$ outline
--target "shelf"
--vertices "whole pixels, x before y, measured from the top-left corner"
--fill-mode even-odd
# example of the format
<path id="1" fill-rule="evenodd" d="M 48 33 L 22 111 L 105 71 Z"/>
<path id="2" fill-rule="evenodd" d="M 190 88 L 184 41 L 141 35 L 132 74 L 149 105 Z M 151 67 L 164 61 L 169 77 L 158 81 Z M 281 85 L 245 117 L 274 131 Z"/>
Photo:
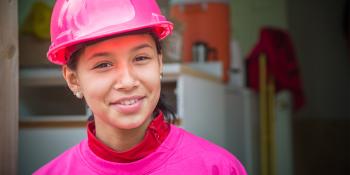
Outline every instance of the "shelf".
<path id="1" fill-rule="evenodd" d="M 19 74 L 20 78 L 20 84 L 24 86 L 49 86 L 66 85 L 66 83 L 62 75 L 61 70 L 60 68 L 30 68 L 26 69 L 21 69 Z"/>

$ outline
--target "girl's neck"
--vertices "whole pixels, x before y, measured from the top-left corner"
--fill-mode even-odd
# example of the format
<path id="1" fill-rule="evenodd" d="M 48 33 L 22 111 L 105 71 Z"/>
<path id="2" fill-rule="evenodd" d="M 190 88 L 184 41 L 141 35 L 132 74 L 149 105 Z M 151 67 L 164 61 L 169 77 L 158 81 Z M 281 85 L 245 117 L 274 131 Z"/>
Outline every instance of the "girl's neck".
<path id="1" fill-rule="evenodd" d="M 152 117 L 149 117 L 145 123 L 139 127 L 138 128 L 130 129 L 122 129 L 116 128 L 110 125 L 109 125 L 95 117 L 96 135 L 96 137 L 106 145 L 114 150 L 118 152 L 124 152 L 130 149 L 135 146 L 142 141 L 146 132 L 148 126 L 152 120 Z"/>

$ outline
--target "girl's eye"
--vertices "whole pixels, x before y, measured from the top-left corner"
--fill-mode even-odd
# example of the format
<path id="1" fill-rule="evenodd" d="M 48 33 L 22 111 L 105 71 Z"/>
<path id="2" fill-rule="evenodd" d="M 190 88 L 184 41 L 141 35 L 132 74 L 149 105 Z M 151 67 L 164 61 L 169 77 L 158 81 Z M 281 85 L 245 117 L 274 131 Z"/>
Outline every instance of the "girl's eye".
<path id="1" fill-rule="evenodd" d="M 139 56 L 135 58 L 135 60 L 136 62 L 145 61 L 151 58 L 144 56 Z"/>
<path id="2" fill-rule="evenodd" d="M 106 68 L 112 66 L 112 64 L 110 63 L 99 63 L 101 64 L 97 64 L 94 68 L 95 69 L 99 69 Z"/>

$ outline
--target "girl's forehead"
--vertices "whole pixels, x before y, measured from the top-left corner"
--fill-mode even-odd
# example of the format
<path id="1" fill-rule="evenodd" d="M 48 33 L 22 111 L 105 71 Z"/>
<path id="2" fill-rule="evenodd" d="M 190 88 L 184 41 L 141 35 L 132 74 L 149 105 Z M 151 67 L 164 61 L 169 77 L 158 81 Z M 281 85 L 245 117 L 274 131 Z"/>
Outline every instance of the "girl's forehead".
<path id="1" fill-rule="evenodd" d="M 122 52 L 129 52 L 136 51 L 143 48 L 147 48 L 147 47 L 156 51 L 156 45 L 154 40 L 151 35 L 147 34 L 134 34 L 132 35 L 126 35 L 114 37 L 112 37 L 105 39 L 92 43 L 89 44 L 85 47 L 83 55 L 90 57 L 97 53 L 102 52 L 115 52 L 113 53 Z"/>
<path id="2" fill-rule="evenodd" d="M 111 46 L 128 47 L 132 47 L 139 44 L 144 43 L 148 43 L 154 45 L 156 45 L 155 44 L 151 35 L 149 34 L 133 34 L 131 35 L 124 35 L 120 36 L 110 37 L 94 42 L 87 45 L 87 47 L 94 48 L 92 47 L 107 46 Z"/>

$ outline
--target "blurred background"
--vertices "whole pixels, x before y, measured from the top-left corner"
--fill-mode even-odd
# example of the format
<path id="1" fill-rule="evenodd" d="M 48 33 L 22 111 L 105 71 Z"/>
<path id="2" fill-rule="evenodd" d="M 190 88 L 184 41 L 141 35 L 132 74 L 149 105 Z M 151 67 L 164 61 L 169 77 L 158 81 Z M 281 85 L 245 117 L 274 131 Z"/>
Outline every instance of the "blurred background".
<path id="1" fill-rule="evenodd" d="M 162 42 L 165 66 L 162 90 L 168 101 L 174 108 L 179 118 L 177 125 L 224 147 L 240 159 L 250 175 L 307 175 L 350 174 L 350 27 L 350 3 L 346 0 L 212 0 L 157 0 L 165 16 L 176 25 L 173 34 Z M 1 9 L 13 9 L 2 11 L 3 17 L 0 22 L 0 31 L 14 30 L 13 37 L 16 41 L 14 57 L 18 58 L 18 72 L 19 84 L 13 83 L 18 89 L 0 88 L 1 95 L 18 91 L 19 100 L 11 103 L 17 106 L 12 108 L 18 113 L 18 120 L 6 120 L 2 125 L 13 126 L 4 131 L 11 134 L 0 136 L 11 140 L 17 158 L 11 158 L 16 165 L 6 169 L 4 156 L 0 158 L 4 174 L 29 174 L 68 148 L 78 143 L 86 137 L 86 120 L 91 113 L 86 105 L 75 97 L 69 90 L 61 76 L 60 68 L 48 62 L 46 58 L 46 52 L 50 44 L 49 27 L 51 11 L 55 0 L 10 0 L 1 2 Z M 10 19 L 19 22 L 8 27 L 4 27 Z M 5 48 L 7 40 L 1 39 L 0 49 Z M 0 69 L 0 75 L 6 75 L 7 69 Z M 5 105 L 0 105 L 0 110 L 7 109 Z M 8 67 L 5 63 L 1 68 Z"/>

